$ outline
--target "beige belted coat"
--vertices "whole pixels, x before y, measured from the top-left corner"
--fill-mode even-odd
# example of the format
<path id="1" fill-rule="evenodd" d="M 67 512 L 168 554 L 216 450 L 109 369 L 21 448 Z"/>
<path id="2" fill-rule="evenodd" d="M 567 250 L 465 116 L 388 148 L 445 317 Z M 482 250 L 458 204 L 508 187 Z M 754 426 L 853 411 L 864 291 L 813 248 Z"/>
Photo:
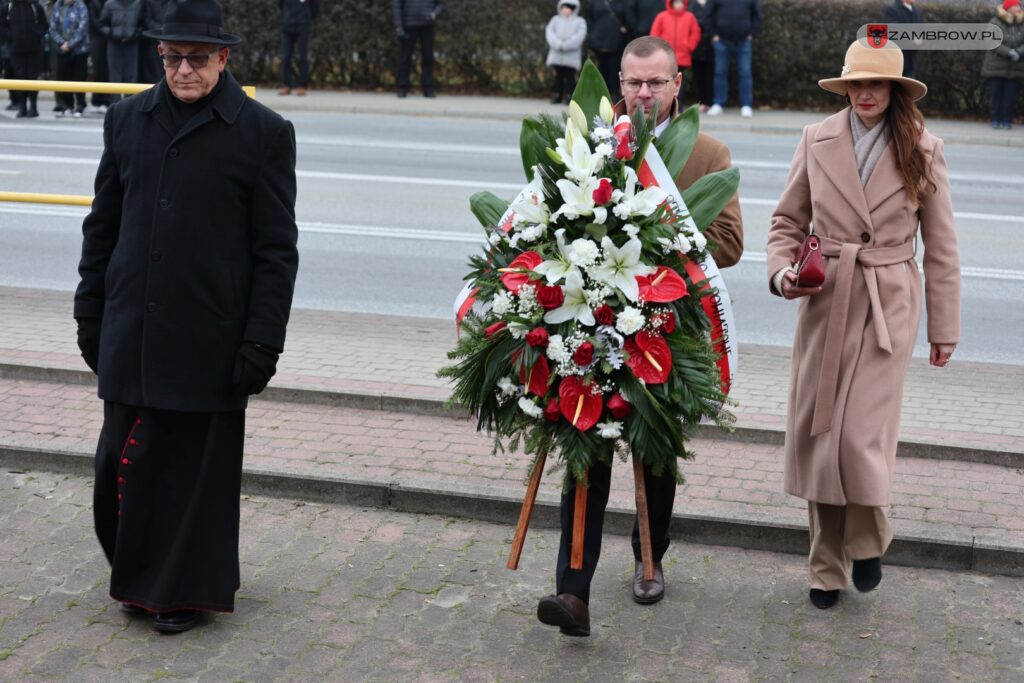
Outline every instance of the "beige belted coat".
<path id="1" fill-rule="evenodd" d="M 822 292 L 801 299 L 794 343 L 785 450 L 785 491 L 805 499 L 835 505 L 888 506 L 898 437 L 903 385 L 916 338 L 921 309 L 922 281 L 914 256 L 918 223 L 924 248 L 924 288 L 929 342 L 953 344 L 959 342 L 960 280 L 958 249 L 942 140 L 923 130 L 920 143 L 938 190 L 934 193 L 921 192 L 920 205 L 911 204 L 896 166 L 893 145 L 888 145 L 864 187 L 857 171 L 848 108 L 806 129 L 794 157 L 786 188 L 773 215 L 767 246 L 768 278 L 789 264 L 811 225 L 821 239 L 826 261 L 826 282 Z"/>

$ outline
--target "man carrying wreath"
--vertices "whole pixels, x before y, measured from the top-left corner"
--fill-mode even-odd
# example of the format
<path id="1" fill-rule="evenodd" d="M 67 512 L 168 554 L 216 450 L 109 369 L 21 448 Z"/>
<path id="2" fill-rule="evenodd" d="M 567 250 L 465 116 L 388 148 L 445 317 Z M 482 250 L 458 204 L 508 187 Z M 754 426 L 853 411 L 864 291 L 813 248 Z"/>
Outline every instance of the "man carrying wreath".
<path id="1" fill-rule="evenodd" d="M 604 514 L 610 490 L 611 466 L 595 461 L 588 473 L 588 499 L 585 517 L 582 569 L 575 570 L 570 567 L 576 481 L 571 480 L 561 499 L 561 537 L 556 569 L 556 594 L 543 597 L 538 604 L 538 618 L 543 623 L 560 627 L 561 633 L 572 636 L 588 636 L 590 632 L 589 603 L 590 586 L 600 555 Z M 646 115 L 657 107 L 656 135 L 662 133 L 679 113 L 677 99 L 683 76 L 677 72 L 675 54 L 670 44 L 660 38 L 645 36 L 634 40 L 626 46 L 621 62 L 620 79 L 623 98 L 615 107 L 616 118 L 623 113 L 632 116 L 639 106 Z M 634 526 L 632 538 L 635 568 L 632 596 L 638 604 L 654 604 L 664 597 L 664 579 L 661 560 L 669 545 L 669 534 L 676 483 L 673 473 L 664 470 L 657 477 L 646 464 L 644 478 L 649 511 L 654 567 L 654 581 L 645 581 L 638 524 Z M 739 262 L 743 248 L 742 219 L 738 193 L 704 231 L 719 267 L 729 267 Z M 699 133 L 688 160 L 674 182 L 682 191 L 704 176 L 730 167 L 730 153 L 723 143 L 703 133 Z"/>

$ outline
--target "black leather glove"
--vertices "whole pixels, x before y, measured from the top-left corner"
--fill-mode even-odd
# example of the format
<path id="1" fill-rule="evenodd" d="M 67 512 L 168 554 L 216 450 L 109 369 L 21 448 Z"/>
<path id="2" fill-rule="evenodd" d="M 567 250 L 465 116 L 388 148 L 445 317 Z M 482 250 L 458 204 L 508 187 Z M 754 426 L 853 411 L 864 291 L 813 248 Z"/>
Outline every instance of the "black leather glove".
<path id="1" fill-rule="evenodd" d="M 270 380 L 276 372 L 276 366 L 279 355 L 276 351 L 262 345 L 245 341 L 239 350 L 236 358 L 233 375 L 233 382 L 238 389 L 246 395 L 258 394 L 264 390 Z"/>
<path id="2" fill-rule="evenodd" d="M 77 332 L 77 343 L 84 361 L 94 373 L 98 373 L 98 362 L 101 331 L 101 320 L 96 318 L 77 318 L 78 327 Z"/>

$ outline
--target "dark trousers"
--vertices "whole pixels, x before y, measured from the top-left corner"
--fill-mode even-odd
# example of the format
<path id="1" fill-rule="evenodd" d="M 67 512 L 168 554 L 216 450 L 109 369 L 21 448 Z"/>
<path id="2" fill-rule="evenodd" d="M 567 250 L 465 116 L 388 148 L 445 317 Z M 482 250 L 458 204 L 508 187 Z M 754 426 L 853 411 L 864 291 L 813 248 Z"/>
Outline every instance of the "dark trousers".
<path id="1" fill-rule="evenodd" d="M 107 57 L 107 41 L 101 34 L 94 34 L 90 36 L 90 55 L 93 68 L 92 81 L 104 83 L 109 81 L 109 73 Z M 110 95 L 103 93 L 93 93 L 90 99 L 92 106 L 108 105 L 110 101 Z"/>
<path id="2" fill-rule="evenodd" d="M 602 76 L 611 95 L 611 100 L 616 103 L 621 97 L 619 76 L 623 51 L 595 51 L 594 54 L 596 58 L 598 70 Z"/>
<path id="3" fill-rule="evenodd" d="M 110 82 L 119 83 L 138 83 L 139 44 L 138 41 L 121 42 L 117 41 L 108 41 L 107 46 L 108 65 Z M 119 95 L 110 95 L 112 102 L 118 101 L 122 96 Z"/>
<path id="4" fill-rule="evenodd" d="M 561 535 L 556 570 L 556 593 L 573 593 L 589 604 L 590 585 L 599 560 L 605 511 L 609 495 L 611 479 L 611 467 L 606 465 L 594 465 L 589 472 L 589 486 L 585 514 L 583 566 L 581 570 L 570 569 L 573 518 L 575 505 L 575 481 L 561 498 Z M 655 478 L 649 468 L 645 467 L 645 488 L 647 496 L 653 555 L 654 562 L 660 562 L 670 544 L 669 535 L 676 484 L 674 478 L 669 474 Z M 632 537 L 633 554 L 636 561 L 641 561 L 641 548 L 638 525 L 635 521 Z"/>
<path id="5" fill-rule="evenodd" d="M 407 92 L 410 88 L 410 78 L 412 67 L 412 58 L 416 42 L 420 44 L 421 66 L 421 82 L 424 93 L 433 92 L 434 88 L 433 68 L 434 64 L 434 27 L 430 26 L 405 28 L 406 36 L 401 41 L 397 83 L 398 91 Z"/>
<path id="6" fill-rule="evenodd" d="M 87 81 L 88 54 L 57 53 L 57 80 L 64 81 Z M 58 102 L 63 110 L 74 108 L 82 112 L 85 107 L 85 93 L 57 93 Z"/>
<path id="7" fill-rule="evenodd" d="M 12 78 L 20 80 L 36 80 L 43 71 L 43 54 L 39 53 L 12 53 L 11 60 Z M 15 95 L 15 101 L 20 104 L 23 110 L 29 105 L 35 108 L 38 95 L 37 91 L 18 91 Z"/>
<path id="8" fill-rule="evenodd" d="M 693 77 L 698 103 L 710 106 L 714 101 L 714 72 L 715 64 L 713 58 L 708 60 L 700 60 L 694 59 L 693 64 Z"/>
<path id="9" fill-rule="evenodd" d="M 139 66 L 138 70 L 139 82 L 144 83 L 156 83 L 165 77 L 162 64 L 157 49 L 157 42 L 149 39 L 144 39 L 139 42 Z"/>
<path id="10" fill-rule="evenodd" d="M 298 80 L 298 87 L 304 88 L 308 87 L 309 79 L 309 59 L 308 52 L 311 29 L 311 24 L 306 24 L 292 27 L 282 27 L 281 40 L 282 84 L 286 87 L 291 88 L 293 84 L 293 53 L 297 58 L 299 67 Z"/>
<path id="11" fill-rule="evenodd" d="M 554 95 L 561 100 L 566 100 L 570 99 L 575 88 L 576 82 L 576 70 L 571 67 L 563 66 L 554 66 L 555 73 L 554 90 Z"/>
<path id="12" fill-rule="evenodd" d="M 1016 100 L 1020 85 L 1020 81 L 1015 79 L 995 78 L 989 78 L 990 116 L 993 121 L 1009 123 L 1013 121 Z"/>
<path id="13" fill-rule="evenodd" d="M 158 612 L 186 609 L 232 612 L 235 594 L 239 586 L 238 542 L 240 513 L 239 505 L 244 431 L 244 410 L 221 413 L 189 413 L 143 408 L 108 402 L 104 403 L 104 421 L 96 452 L 93 512 L 98 540 L 111 566 L 110 597 Z"/>

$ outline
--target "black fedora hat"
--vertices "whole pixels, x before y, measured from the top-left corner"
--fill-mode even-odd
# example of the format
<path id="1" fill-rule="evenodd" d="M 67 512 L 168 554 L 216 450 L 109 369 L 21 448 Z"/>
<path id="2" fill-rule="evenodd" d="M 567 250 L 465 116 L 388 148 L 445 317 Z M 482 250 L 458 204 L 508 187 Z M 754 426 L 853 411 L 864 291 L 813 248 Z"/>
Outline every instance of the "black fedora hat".
<path id="1" fill-rule="evenodd" d="M 174 42 L 211 44 L 216 45 L 233 46 L 242 42 L 241 37 L 224 32 L 221 7 L 217 0 L 176 0 L 168 9 L 161 28 L 143 32 L 144 36 L 157 40 Z"/>

